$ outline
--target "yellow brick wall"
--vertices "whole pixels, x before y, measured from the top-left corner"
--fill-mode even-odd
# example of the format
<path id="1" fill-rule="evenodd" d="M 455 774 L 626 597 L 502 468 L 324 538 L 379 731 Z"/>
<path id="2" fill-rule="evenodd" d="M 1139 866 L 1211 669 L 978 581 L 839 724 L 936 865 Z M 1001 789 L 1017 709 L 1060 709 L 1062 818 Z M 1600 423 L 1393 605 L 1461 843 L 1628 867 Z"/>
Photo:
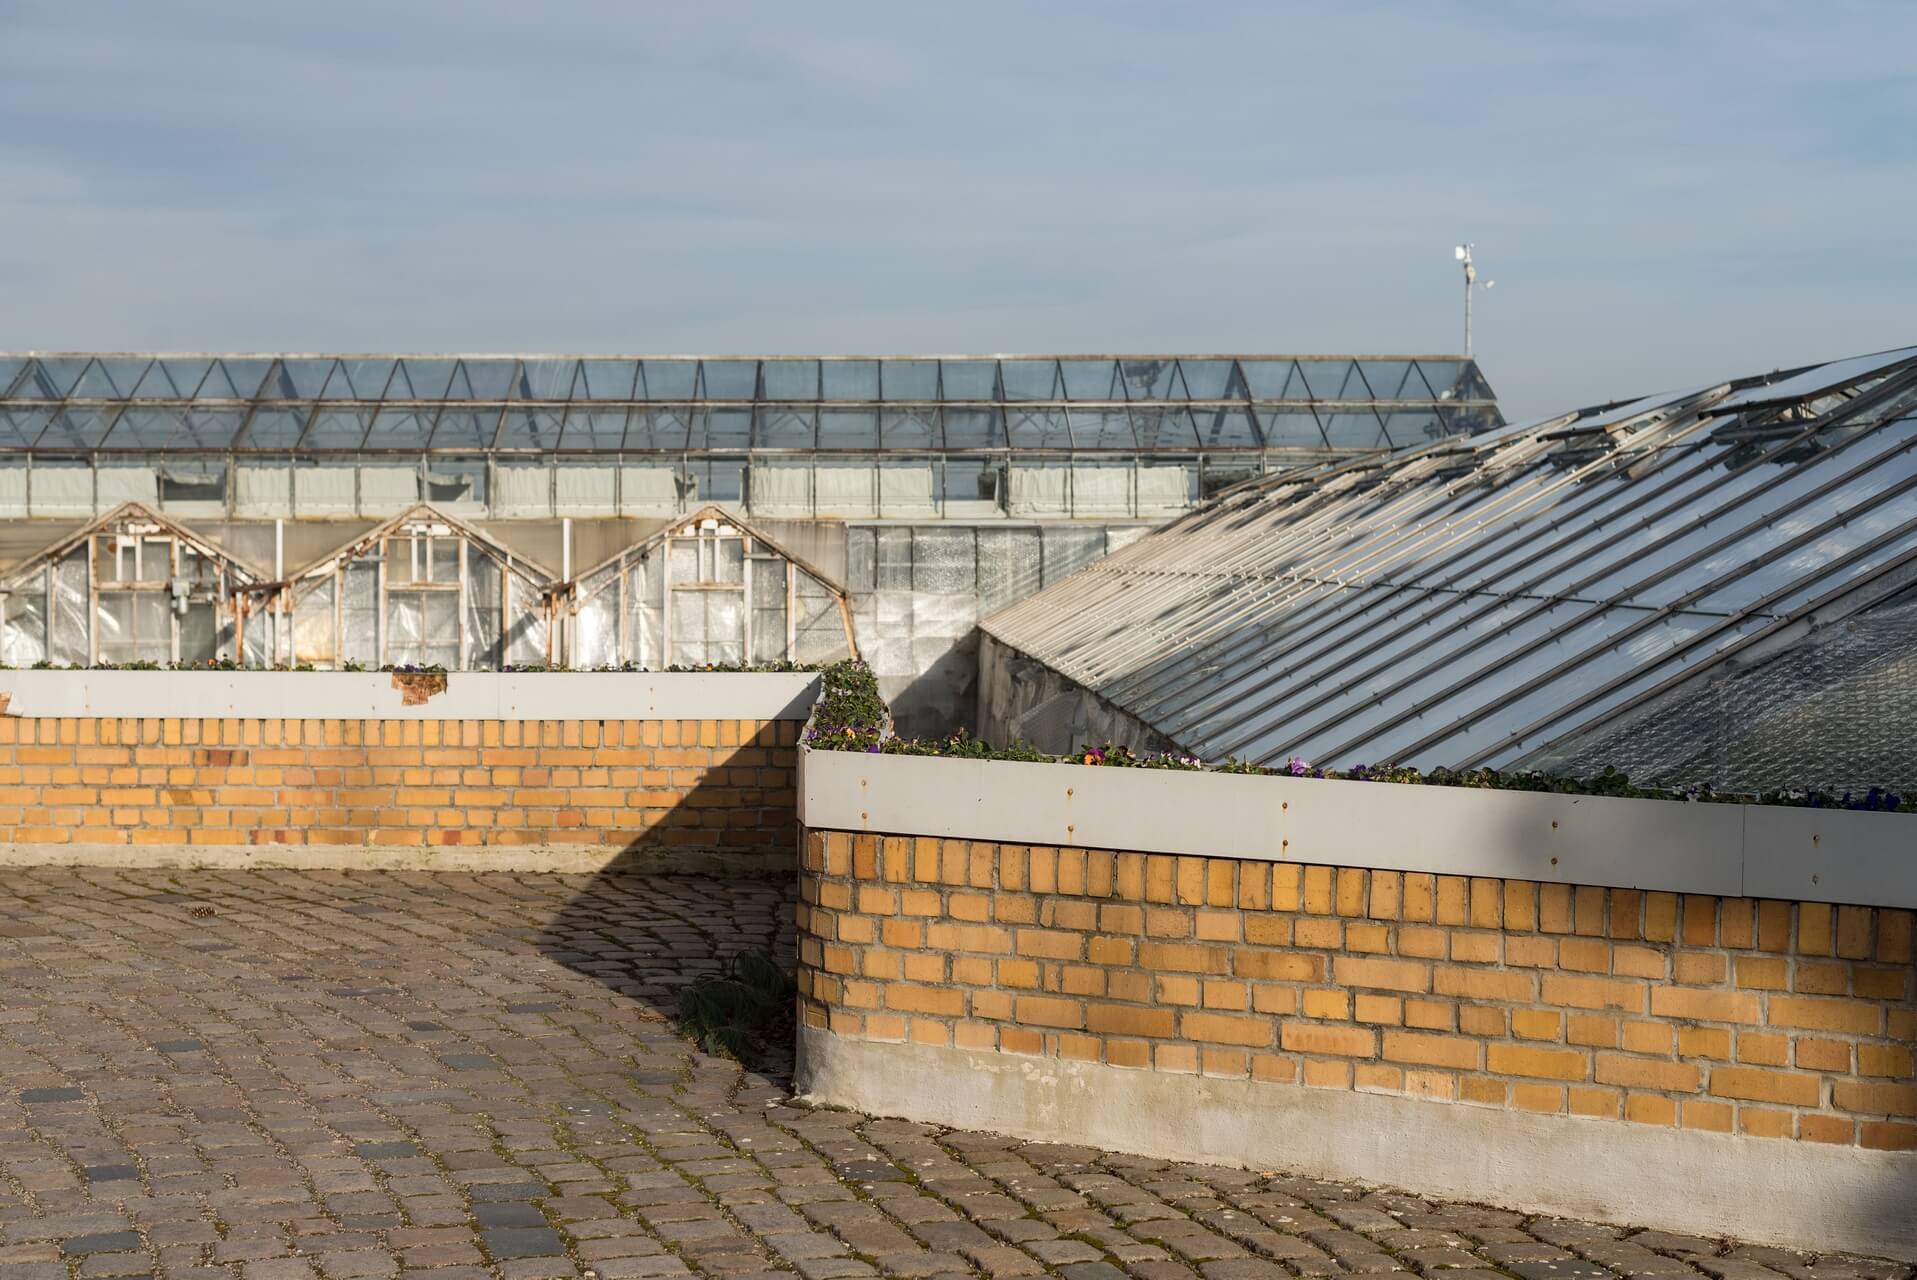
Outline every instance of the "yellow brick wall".
<path id="1" fill-rule="evenodd" d="M 756 850 L 794 847 L 797 723 L 786 721 L 512 721 L 30 718 L 0 717 L 0 841 L 22 844 L 483 846 L 549 844 Z"/>
<path id="2" fill-rule="evenodd" d="M 1886 1149 L 1917 1149 L 1912 912 L 1237 860 L 814 831 L 805 836 L 799 913 L 801 1014 L 807 1024 L 852 1037 L 1097 1061 L 1116 1067 L 1253 1079 L 1303 1087 L 1384 1092 L 1456 1103 Z"/>

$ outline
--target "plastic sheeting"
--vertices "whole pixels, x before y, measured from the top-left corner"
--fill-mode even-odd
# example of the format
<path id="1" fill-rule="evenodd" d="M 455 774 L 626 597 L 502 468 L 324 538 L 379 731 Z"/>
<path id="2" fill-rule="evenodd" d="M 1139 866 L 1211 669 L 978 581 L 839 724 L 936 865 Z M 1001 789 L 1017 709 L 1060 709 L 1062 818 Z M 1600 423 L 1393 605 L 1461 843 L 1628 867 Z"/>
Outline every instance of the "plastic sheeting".
<path id="1" fill-rule="evenodd" d="M 387 659 L 393 665 L 441 666 L 452 670 L 459 665 L 459 645 L 458 592 L 444 591 L 389 590 L 386 597 Z"/>
<path id="2" fill-rule="evenodd" d="M 416 465 L 362 465 L 359 469 L 359 496 L 358 509 L 361 515 L 375 517 L 391 517 L 419 502 L 419 477 Z"/>
<path id="3" fill-rule="evenodd" d="M 495 670 L 502 664 L 500 641 L 502 625 L 501 594 L 502 566 L 475 544 L 466 543 L 466 566 L 465 624 L 467 652 L 464 666 L 468 669 Z"/>
<path id="4" fill-rule="evenodd" d="M 506 577 L 509 603 L 506 648 L 507 661 L 510 665 L 523 667 L 547 665 L 548 661 L 547 651 L 547 622 L 534 586 L 515 575 L 510 574 Z"/>
<path id="5" fill-rule="evenodd" d="M 0 634 L 0 662 L 15 668 L 29 667 L 46 659 L 46 592 L 47 574 L 43 571 L 13 588 L 5 598 L 4 619 L 4 634 Z"/>
<path id="6" fill-rule="evenodd" d="M 815 489 L 817 497 L 816 508 L 819 513 L 844 516 L 870 516 L 875 514 L 875 467 L 871 462 L 845 463 L 822 460 L 816 463 Z"/>
<path id="7" fill-rule="evenodd" d="M 775 558 L 754 558 L 750 563 L 752 599 L 751 636 L 752 649 L 751 660 L 755 662 L 775 662 L 787 657 L 786 562 Z"/>
<path id="8" fill-rule="evenodd" d="M 336 649 L 335 622 L 335 581 L 329 577 L 294 600 L 292 629 L 295 664 L 310 664 L 316 666 L 330 666 L 334 664 Z"/>
<path id="9" fill-rule="evenodd" d="M 560 463 L 555 470 L 553 506 L 556 514 L 578 516 L 612 516 L 618 512 L 616 490 L 618 476 L 616 468 L 609 463 L 588 463 Z"/>
<path id="10" fill-rule="evenodd" d="M 370 557 L 349 562 L 343 574 L 344 589 L 341 612 L 341 634 L 338 648 L 342 665 L 350 663 L 369 668 L 380 666 L 380 623 L 377 598 L 379 564 Z"/>
<path id="11" fill-rule="evenodd" d="M 500 515 L 510 517 L 550 517 L 553 508 L 552 495 L 553 473 L 550 467 L 543 464 L 500 463 L 495 466 L 493 510 Z"/>
<path id="12" fill-rule="evenodd" d="M 664 577 L 662 561 L 656 556 L 645 556 L 633 566 L 628 579 L 628 595 L 633 615 L 629 624 L 626 659 L 652 669 L 663 665 L 664 654 L 663 589 Z"/>
<path id="13" fill-rule="evenodd" d="M 159 506 L 159 476 L 152 465 L 102 462 L 97 470 L 97 510 L 108 511 L 124 502 L 137 502 L 152 508 Z"/>
<path id="14" fill-rule="evenodd" d="M 615 568 L 600 571 L 579 583 L 580 603 L 572 618 L 570 665 L 577 669 L 594 669 L 618 665 L 618 608 L 619 588 Z"/>
<path id="15" fill-rule="evenodd" d="M 29 513 L 34 516 L 51 515 L 88 515 L 94 512 L 93 468 L 85 462 L 62 462 L 36 458 L 33 463 L 30 481 Z"/>
<path id="16" fill-rule="evenodd" d="M 670 664 L 675 666 L 744 662 L 743 592 L 674 589 L 672 593 L 671 610 L 672 651 Z"/>
<path id="17" fill-rule="evenodd" d="M 672 513 L 678 509 L 680 480 L 677 469 L 661 466 L 624 466 L 619 469 L 620 506 L 624 512 L 646 514 Z"/>
<path id="18" fill-rule="evenodd" d="M 807 463 L 785 464 L 768 462 L 755 465 L 750 472 L 751 502 L 754 512 L 775 515 L 803 515 L 812 513 L 812 467 Z"/>
<path id="19" fill-rule="evenodd" d="M 301 465 L 294 468 L 293 498 L 295 510 L 301 514 L 354 514 L 357 510 L 357 468 L 350 464 L 321 463 Z"/>
<path id="20" fill-rule="evenodd" d="M 1070 511 L 1080 515 L 1091 514 L 1128 515 L 1134 509 L 1132 496 L 1134 471 L 1130 464 L 1102 466 L 1076 466 L 1072 468 Z"/>
<path id="21" fill-rule="evenodd" d="M 89 568 L 87 547 L 82 543 L 56 562 L 52 572 L 51 611 L 47 658 L 56 664 L 82 666 L 91 664 L 91 627 L 89 615 Z"/>
<path id="22" fill-rule="evenodd" d="M 1015 466 L 1010 469 L 1007 498 L 1009 511 L 1016 515 L 1063 515 L 1069 513 L 1069 469 L 1063 466 L 1045 467 Z"/>
<path id="23" fill-rule="evenodd" d="M 262 465 L 239 463 L 235 472 L 235 513 L 242 516 L 274 516 L 283 517 L 291 515 L 289 468 L 283 465 Z"/>

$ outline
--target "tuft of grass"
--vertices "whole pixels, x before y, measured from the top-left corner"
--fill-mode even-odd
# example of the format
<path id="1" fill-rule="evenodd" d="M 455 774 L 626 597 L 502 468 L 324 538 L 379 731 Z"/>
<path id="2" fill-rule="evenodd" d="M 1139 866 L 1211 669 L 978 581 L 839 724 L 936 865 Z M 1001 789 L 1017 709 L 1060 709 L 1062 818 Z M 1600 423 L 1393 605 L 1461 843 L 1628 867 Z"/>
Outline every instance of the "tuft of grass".
<path id="1" fill-rule="evenodd" d="M 792 979 L 767 951 L 753 950 L 735 956 L 723 974 L 699 977 L 681 993 L 676 1027 L 679 1033 L 695 1042 L 703 1052 L 745 1061 L 764 1047 L 768 1033 L 791 1015 L 795 989 Z"/>

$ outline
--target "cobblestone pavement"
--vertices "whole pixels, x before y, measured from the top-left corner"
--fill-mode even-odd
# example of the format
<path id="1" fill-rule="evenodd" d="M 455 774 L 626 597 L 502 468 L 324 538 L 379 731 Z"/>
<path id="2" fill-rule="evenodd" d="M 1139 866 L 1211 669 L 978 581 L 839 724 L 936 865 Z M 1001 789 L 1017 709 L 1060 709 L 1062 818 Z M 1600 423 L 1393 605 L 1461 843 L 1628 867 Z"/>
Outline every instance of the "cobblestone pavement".
<path id="1" fill-rule="evenodd" d="M 784 1061 L 753 1071 L 696 1053 L 669 1025 L 674 990 L 744 947 L 791 947 L 789 903 L 781 887 L 683 878 L 45 871 L 0 878 L 0 1280 L 135 1277 L 356 1280 L 430 1269 L 434 1278 L 798 1274 L 808 1277 L 1058 1274 L 1070 1280 L 1260 1280 L 1354 1272 L 1446 1272 L 1444 1280 L 1707 1276 L 1717 1280 L 1907 1280 L 1911 1268 L 1553 1220 L 1281 1176 L 1181 1165 L 802 1108 L 788 1102 Z"/>

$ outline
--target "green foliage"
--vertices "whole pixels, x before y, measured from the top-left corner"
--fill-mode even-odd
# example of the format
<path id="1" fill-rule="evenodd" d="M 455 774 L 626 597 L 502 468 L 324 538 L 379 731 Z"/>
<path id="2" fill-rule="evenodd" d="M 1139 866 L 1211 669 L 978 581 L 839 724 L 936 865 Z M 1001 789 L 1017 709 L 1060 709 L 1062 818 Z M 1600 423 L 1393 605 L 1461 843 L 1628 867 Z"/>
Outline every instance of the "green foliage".
<path id="1" fill-rule="evenodd" d="M 791 1013 L 795 989 L 791 977 L 763 949 L 737 954 L 722 975 L 706 975 L 690 983 L 680 995 L 677 1029 L 707 1053 L 744 1061 L 764 1047 L 769 1032 Z"/>

